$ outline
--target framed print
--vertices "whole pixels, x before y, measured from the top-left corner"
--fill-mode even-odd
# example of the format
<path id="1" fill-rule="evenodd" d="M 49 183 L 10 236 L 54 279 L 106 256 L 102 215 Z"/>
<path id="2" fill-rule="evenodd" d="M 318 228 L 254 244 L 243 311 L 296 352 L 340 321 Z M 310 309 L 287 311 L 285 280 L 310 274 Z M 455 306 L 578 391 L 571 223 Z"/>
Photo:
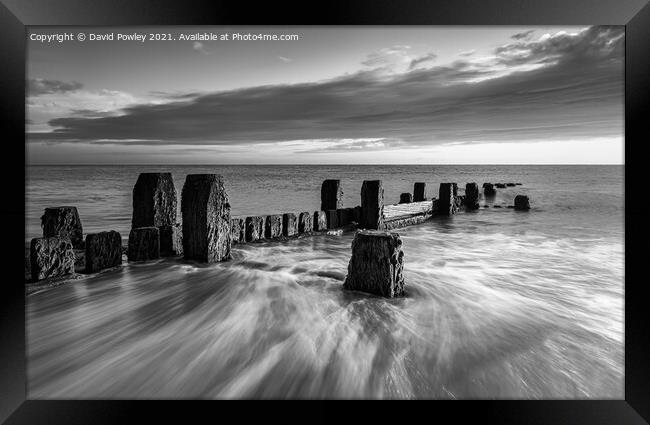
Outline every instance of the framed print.
<path id="1" fill-rule="evenodd" d="M 25 2 L 4 0 L 0 6 L 3 71 L 2 107 L 7 162 L 3 168 L 6 276 L 2 324 L 2 420 L 9 424 L 195 422 L 195 417 L 230 412 L 247 421 L 297 408 L 295 419 L 353 417 L 364 419 L 441 412 L 455 422 L 641 424 L 649 422 L 648 318 L 644 283 L 644 144 L 647 140 L 649 7 L 645 1 L 532 3 L 513 0 L 441 2 L 337 2 L 308 7 L 167 1 Z M 21 243 L 25 274 L 16 277 Z M 391 408 L 379 401 L 408 403 Z"/>

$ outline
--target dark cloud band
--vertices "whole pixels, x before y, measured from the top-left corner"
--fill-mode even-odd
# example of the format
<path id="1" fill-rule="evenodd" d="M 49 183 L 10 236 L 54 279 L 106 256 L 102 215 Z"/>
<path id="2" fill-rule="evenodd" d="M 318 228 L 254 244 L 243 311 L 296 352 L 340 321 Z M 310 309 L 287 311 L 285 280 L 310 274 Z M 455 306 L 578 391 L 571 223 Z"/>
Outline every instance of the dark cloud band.
<path id="1" fill-rule="evenodd" d="M 495 58 L 490 63 L 468 60 L 457 61 L 449 65 L 414 69 L 403 74 L 387 75 L 367 70 L 328 81 L 305 84 L 266 86 L 223 92 L 177 97 L 175 101 L 154 105 L 138 105 L 124 109 L 120 116 L 60 118 L 49 122 L 56 130 L 51 133 L 30 133 L 30 140 L 65 141 L 101 141 L 105 143 L 120 143 L 138 139 L 139 143 L 166 144 L 229 145 L 246 143 L 312 139 L 375 139 L 398 140 L 407 147 L 453 142 L 569 139 L 622 134 L 623 56 L 623 29 L 619 27 L 592 27 L 577 34 L 560 34 L 533 41 L 523 37 L 494 51 Z M 66 90 L 69 86 L 40 84 L 41 90 Z M 499 74 L 505 69 L 508 75 Z"/>

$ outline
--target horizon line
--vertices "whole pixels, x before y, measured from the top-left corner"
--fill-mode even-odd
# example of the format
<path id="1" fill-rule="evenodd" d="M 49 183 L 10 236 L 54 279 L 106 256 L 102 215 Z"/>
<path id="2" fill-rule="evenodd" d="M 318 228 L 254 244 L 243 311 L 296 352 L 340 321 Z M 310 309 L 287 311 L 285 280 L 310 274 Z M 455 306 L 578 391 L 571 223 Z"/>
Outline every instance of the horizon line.
<path id="1" fill-rule="evenodd" d="M 334 164 L 330 163 L 299 163 L 295 164 L 285 163 L 45 163 L 27 164 L 26 162 L 25 167 L 34 166 L 336 166 L 343 165 L 366 166 L 457 166 L 461 165 L 474 166 L 547 166 L 551 165 L 574 166 L 607 165 L 625 165 L 625 163 L 435 163 L 427 164 L 405 163 L 338 163 Z"/>

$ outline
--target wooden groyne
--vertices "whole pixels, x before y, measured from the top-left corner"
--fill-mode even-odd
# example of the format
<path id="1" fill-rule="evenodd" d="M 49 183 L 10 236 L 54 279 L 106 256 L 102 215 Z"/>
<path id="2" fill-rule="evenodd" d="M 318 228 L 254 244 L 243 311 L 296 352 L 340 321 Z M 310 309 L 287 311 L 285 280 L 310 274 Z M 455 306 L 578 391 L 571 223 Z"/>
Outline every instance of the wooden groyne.
<path id="1" fill-rule="evenodd" d="M 401 193 L 399 203 L 385 205 L 383 182 L 379 180 L 365 180 L 360 189 L 360 205 L 345 207 L 343 203 L 343 187 L 339 179 L 327 179 L 321 184 L 321 210 L 233 217 L 222 176 L 215 174 L 187 175 L 180 200 L 182 217 L 177 217 L 177 195 L 171 173 L 141 173 L 133 188 L 132 228 L 129 234 L 127 255 L 128 261 L 151 261 L 163 256 L 182 256 L 187 260 L 209 263 L 231 259 L 232 245 L 268 241 L 279 241 L 336 231 L 357 229 L 384 232 L 403 227 L 422 223 L 437 215 L 450 216 L 461 210 L 478 210 L 479 192 L 477 182 L 466 183 L 464 195 L 458 195 L 458 185 L 453 182 L 440 183 L 437 197 L 427 198 L 426 182 L 415 182 L 412 193 Z M 47 208 L 42 219 L 43 237 L 32 239 L 29 259 L 32 281 L 67 276 L 74 273 L 74 264 L 82 255 L 85 260 L 85 271 L 90 273 L 118 266 L 122 263 L 121 234 L 112 230 L 87 235 L 83 240 L 81 220 L 75 206 Z M 496 194 L 496 188 L 518 186 L 522 183 L 484 183 L 482 187 L 486 200 Z M 513 208 L 522 212 L 531 209 L 528 196 L 517 194 Z M 364 236 L 369 242 L 375 236 L 385 238 L 388 233 L 378 234 L 369 233 Z"/>

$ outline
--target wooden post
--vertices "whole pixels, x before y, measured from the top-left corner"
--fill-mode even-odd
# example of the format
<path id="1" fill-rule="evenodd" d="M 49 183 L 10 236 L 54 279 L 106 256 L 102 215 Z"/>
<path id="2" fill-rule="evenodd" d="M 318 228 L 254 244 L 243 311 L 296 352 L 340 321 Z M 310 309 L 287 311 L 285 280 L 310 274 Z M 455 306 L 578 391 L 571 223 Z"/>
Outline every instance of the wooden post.
<path id="1" fill-rule="evenodd" d="M 407 203 L 411 203 L 413 202 L 413 198 L 411 193 L 403 193 L 400 195 L 400 199 L 399 203 L 402 204 Z"/>
<path id="2" fill-rule="evenodd" d="M 129 234 L 127 256 L 129 261 L 141 261 L 157 259 L 160 257 L 160 235 L 158 227 L 153 226 L 149 227 L 132 228 Z"/>
<path id="3" fill-rule="evenodd" d="M 299 214 L 298 230 L 299 234 L 309 233 L 313 231 L 313 215 L 308 212 L 303 212 Z"/>
<path id="4" fill-rule="evenodd" d="M 484 195 L 487 197 L 494 197 L 496 194 L 496 189 L 495 189 L 493 184 L 491 183 L 484 183 L 483 185 Z"/>
<path id="5" fill-rule="evenodd" d="M 282 234 L 288 237 L 296 235 L 298 232 L 298 221 L 297 216 L 293 213 L 285 213 L 282 217 Z"/>
<path id="6" fill-rule="evenodd" d="M 133 203 L 132 228 L 149 227 L 154 226 L 159 228 L 160 240 L 160 250 L 162 255 L 174 255 L 179 254 L 179 249 L 175 247 L 176 226 L 181 227 L 177 225 L 177 196 L 171 172 L 164 173 L 140 173 L 133 189 L 132 199 Z"/>
<path id="7" fill-rule="evenodd" d="M 68 236 L 51 236 L 53 237 L 35 238 L 31 240 L 30 249 L 30 263 L 32 280 L 36 281 L 47 278 L 69 275 L 74 273 L 75 256 L 72 243 Z"/>
<path id="8" fill-rule="evenodd" d="M 322 182 L 321 193 L 321 211 L 334 210 L 342 208 L 342 201 L 343 193 L 340 180 L 326 180 Z"/>
<path id="9" fill-rule="evenodd" d="M 85 243 L 85 268 L 87 273 L 91 273 L 99 271 L 103 269 L 114 267 L 122 264 L 122 243 L 120 233 L 116 231 L 106 231 L 87 235 Z"/>
<path id="10" fill-rule="evenodd" d="M 76 207 L 70 206 L 62 206 L 60 207 L 45 208 L 44 214 L 41 218 L 41 224 L 44 238 L 55 237 L 69 238 L 74 248 L 83 248 L 83 231 L 81 221 Z"/>
<path id="11" fill-rule="evenodd" d="M 266 216 L 265 225 L 265 238 L 270 239 L 281 237 L 283 233 L 282 220 L 283 216 L 280 214 L 276 214 L 274 215 L 270 215 Z"/>
<path id="12" fill-rule="evenodd" d="M 265 216 L 250 216 L 245 218 L 245 238 L 246 242 L 251 242 L 259 240 L 264 238 L 264 234 Z"/>
<path id="13" fill-rule="evenodd" d="M 437 210 L 439 215 L 453 215 L 456 211 L 457 205 L 456 201 L 457 189 L 457 183 L 440 183 L 439 191 L 438 206 Z"/>
<path id="14" fill-rule="evenodd" d="M 466 210 L 474 210 L 479 208 L 479 191 L 477 183 L 467 183 L 465 190 L 465 202 L 464 202 Z"/>
<path id="15" fill-rule="evenodd" d="M 383 224 L 384 192 L 382 182 L 381 180 L 367 180 L 363 182 L 361 193 L 361 206 L 362 210 L 360 227 L 364 229 L 381 229 Z"/>
<path id="16" fill-rule="evenodd" d="M 529 197 L 525 195 L 517 195 L 514 200 L 514 208 L 515 210 L 524 211 L 530 210 L 530 206 Z"/>
<path id="17" fill-rule="evenodd" d="M 232 243 L 246 243 L 245 236 L 245 219 L 240 217 L 231 218 L 231 233 Z"/>
<path id="18" fill-rule="evenodd" d="M 325 211 L 315 211 L 314 213 L 313 224 L 313 230 L 316 231 L 322 231 L 327 230 L 327 215 Z"/>
<path id="19" fill-rule="evenodd" d="M 185 259 L 211 263 L 226 260 L 231 257 L 231 236 L 230 207 L 224 185 L 222 176 L 215 174 L 190 174 L 186 178 L 182 193 L 181 206 L 183 221 L 183 246 Z"/>
<path id="20" fill-rule="evenodd" d="M 422 182 L 417 182 L 414 184 L 413 197 L 413 202 L 420 202 L 425 201 L 427 200 L 426 189 L 426 183 Z"/>
<path id="21" fill-rule="evenodd" d="M 344 282 L 344 288 L 366 292 L 391 298 L 404 295 L 403 258 L 402 243 L 399 234 L 390 232 L 369 230 L 363 230 L 357 232 L 352 243 L 352 253 L 348 267 L 348 273 Z"/>

